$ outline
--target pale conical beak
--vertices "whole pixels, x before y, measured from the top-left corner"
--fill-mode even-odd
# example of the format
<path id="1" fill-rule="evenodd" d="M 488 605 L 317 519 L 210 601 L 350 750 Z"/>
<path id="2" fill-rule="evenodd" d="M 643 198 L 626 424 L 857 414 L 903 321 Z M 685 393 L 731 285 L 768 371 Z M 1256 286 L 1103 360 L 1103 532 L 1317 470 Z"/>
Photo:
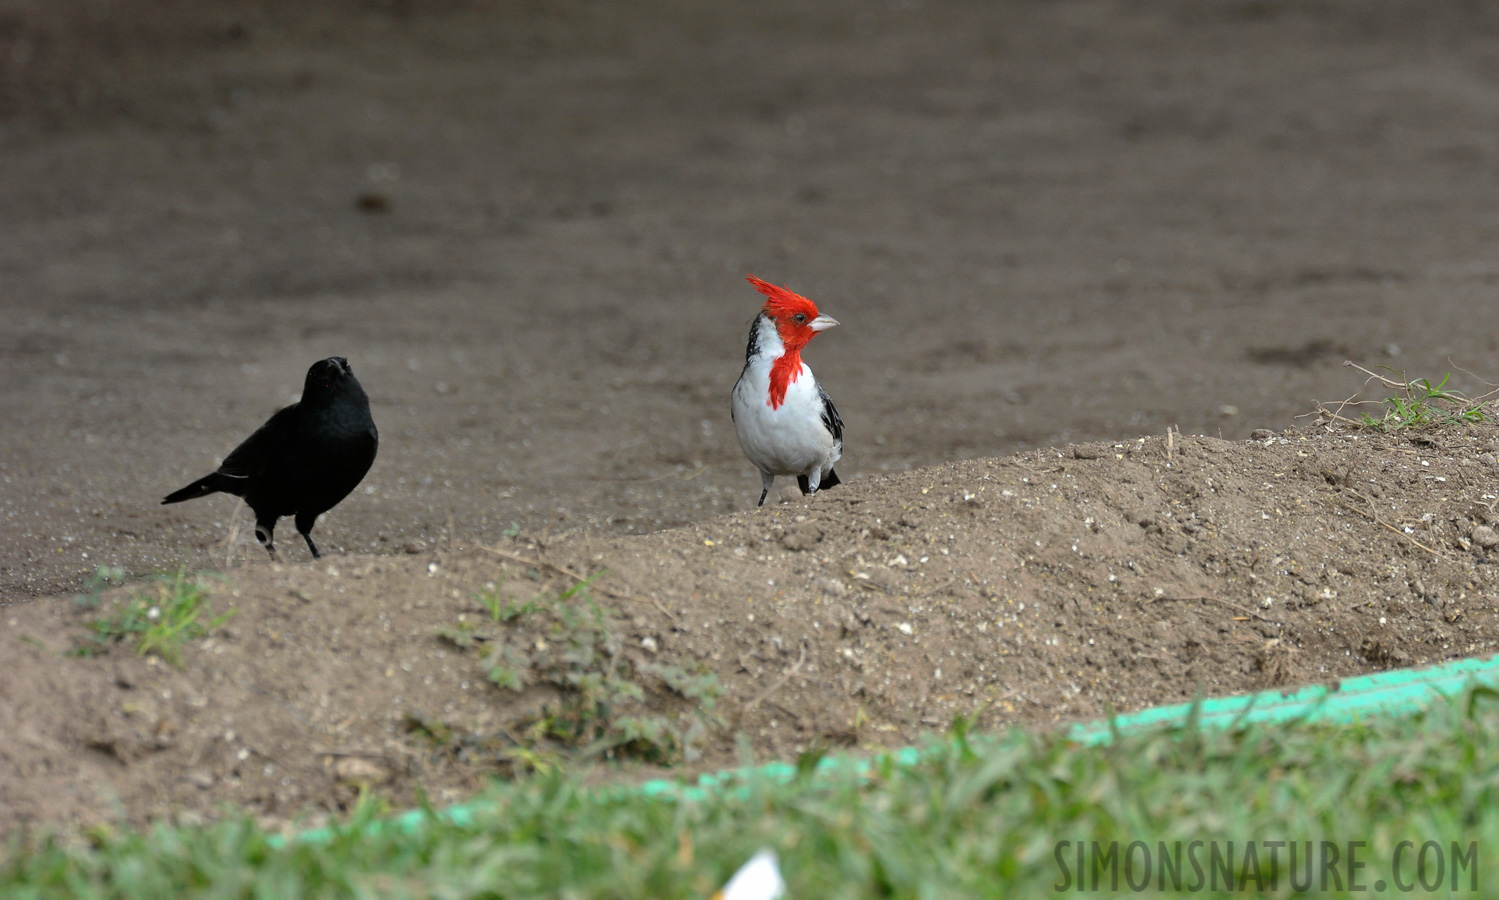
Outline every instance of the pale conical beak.
<path id="1" fill-rule="evenodd" d="M 819 315 L 806 326 L 816 333 L 839 325 L 838 321 L 827 315 Z"/>

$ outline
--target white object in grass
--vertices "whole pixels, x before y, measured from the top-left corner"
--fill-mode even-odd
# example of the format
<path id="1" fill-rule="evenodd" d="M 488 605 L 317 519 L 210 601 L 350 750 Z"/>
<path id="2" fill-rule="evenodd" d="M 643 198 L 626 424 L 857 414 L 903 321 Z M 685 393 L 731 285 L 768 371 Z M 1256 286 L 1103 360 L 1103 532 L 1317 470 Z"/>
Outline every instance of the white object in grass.
<path id="1" fill-rule="evenodd" d="M 714 900 L 776 900 L 785 896 L 786 886 L 779 868 L 777 855 L 774 850 L 767 848 L 759 851 L 733 875 L 720 891 L 714 895 Z"/>

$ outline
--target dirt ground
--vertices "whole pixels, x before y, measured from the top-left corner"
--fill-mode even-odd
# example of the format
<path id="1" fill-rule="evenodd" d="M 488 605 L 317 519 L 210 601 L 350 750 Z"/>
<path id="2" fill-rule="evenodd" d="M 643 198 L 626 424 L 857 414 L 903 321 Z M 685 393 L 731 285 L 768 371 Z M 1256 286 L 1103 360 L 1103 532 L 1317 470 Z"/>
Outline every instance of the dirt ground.
<path id="1" fill-rule="evenodd" d="M 902 743 L 991 699 L 982 723 L 1058 721 L 1178 699 L 1476 653 L 1494 645 L 1487 523 L 1495 436 L 1488 427 L 1435 434 L 1433 443 L 1313 431 L 1245 442 L 1361 385 L 1343 359 L 1441 377 L 1472 393 L 1498 378 L 1499 322 L 1490 314 L 1499 277 L 1499 14 L 1486 5 L 1408 2 L 696 3 L 227 2 L 0 3 L 0 607 L 4 680 L 0 696 L 0 824 L 209 812 L 229 799 L 273 820 L 343 809 L 361 778 L 396 800 L 460 797 L 493 771 L 517 715 L 547 698 L 491 686 L 478 650 L 439 640 L 487 583 L 554 593 L 596 571 L 622 659 L 715 673 L 724 720 L 693 765 L 733 763 L 736 730 L 768 758 L 823 738 L 866 746 Z M 320 565 L 287 539 L 288 562 L 273 567 L 226 496 L 162 509 L 158 498 L 202 474 L 297 389 L 312 360 L 347 355 L 371 395 L 383 448 L 364 486 L 319 523 Z M 746 271 L 805 292 L 843 323 L 807 351 L 848 425 L 843 488 L 753 512 L 759 482 L 733 438 L 727 403 L 757 300 Z M 189 649 L 184 672 L 117 650 L 93 660 L 60 655 L 84 628 L 72 598 L 101 564 L 143 575 L 184 566 L 225 571 L 212 603 L 237 612 L 223 632 Z M 648 707 L 691 718 L 664 680 L 645 676 Z M 531 638 L 524 617 L 484 635 L 486 648 Z M 444 723 L 456 742 L 435 748 L 407 719 Z"/>
<path id="2" fill-rule="evenodd" d="M 62 599 L 11 606 L 0 620 L 0 799 L 0 831 L 25 823 L 204 818 L 234 802 L 271 824 L 316 823 L 347 810 L 364 785 L 402 806 L 424 794 L 446 804 L 500 778 L 572 756 L 567 744 L 529 737 L 539 714 L 560 708 L 566 676 L 630 671 L 644 696 L 617 704 L 606 716 L 654 718 L 693 747 L 676 768 L 609 764 L 600 777 L 656 777 L 738 765 L 746 743 L 756 759 L 786 758 L 818 744 L 866 749 L 906 745 L 963 714 L 987 729 L 1014 723 L 1048 725 L 1187 699 L 1296 684 L 1491 652 L 1499 646 L 1496 481 L 1499 428 L 1489 425 L 1426 433 L 1416 438 L 1293 432 L 1241 443 L 1191 436 L 1084 444 L 869 477 L 812 498 L 637 537 L 585 530 L 478 546 L 459 539 L 412 556 L 341 555 L 319 564 L 240 563 L 209 583 L 213 613 L 236 613 L 219 632 L 188 645 L 181 670 L 122 646 L 90 659 L 70 655 L 100 612 Z M 585 640 L 527 604 L 549 605 L 585 573 L 607 620 L 608 641 Z M 707 717 L 666 667 L 699 679 L 710 675 L 721 692 Z M 518 691 L 491 683 L 490 669 L 504 661 L 530 682 Z M 514 615 L 497 616 L 477 599 L 496 590 Z M 152 596 L 149 585 L 133 584 L 114 593 Z"/>

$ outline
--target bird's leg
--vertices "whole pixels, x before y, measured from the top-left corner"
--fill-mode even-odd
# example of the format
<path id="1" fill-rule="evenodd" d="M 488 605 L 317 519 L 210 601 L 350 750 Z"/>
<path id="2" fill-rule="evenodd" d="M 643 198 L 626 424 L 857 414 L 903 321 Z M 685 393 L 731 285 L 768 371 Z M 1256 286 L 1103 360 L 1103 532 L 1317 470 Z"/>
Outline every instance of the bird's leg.
<path id="1" fill-rule="evenodd" d="M 320 559 L 321 555 L 310 533 L 316 521 L 317 516 L 307 516 L 303 514 L 298 514 L 295 521 L 297 529 L 306 542 L 314 559 Z"/>
<path id="2" fill-rule="evenodd" d="M 273 541 L 275 519 L 269 521 L 258 520 L 255 527 L 255 534 L 257 539 L 265 548 L 272 559 L 276 560 L 277 556 Z"/>
<path id="3" fill-rule="evenodd" d="M 774 482 L 774 475 L 762 472 L 762 492 L 757 503 L 757 507 L 763 507 L 766 497 Z"/>

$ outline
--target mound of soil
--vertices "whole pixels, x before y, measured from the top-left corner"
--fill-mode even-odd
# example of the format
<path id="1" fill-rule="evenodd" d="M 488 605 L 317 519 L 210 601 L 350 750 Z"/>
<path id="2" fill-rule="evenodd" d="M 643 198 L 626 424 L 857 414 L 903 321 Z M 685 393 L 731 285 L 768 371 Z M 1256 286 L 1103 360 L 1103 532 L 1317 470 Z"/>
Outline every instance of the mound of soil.
<path id="1" fill-rule="evenodd" d="M 8 607 L 0 623 L 0 832 L 26 824 L 207 816 L 231 802 L 274 824 L 344 812 L 363 784 L 403 806 L 423 792 L 441 804 L 461 798 L 492 777 L 524 772 L 526 753 L 568 757 L 558 743 L 528 738 L 525 725 L 560 698 L 538 673 L 568 666 L 572 647 L 545 611 L 584 577 L 605 618 L 607 668 L 635 673 L 644 695 L 611 713 L 658 719 L 680 734 L 702 723 L 687 764 L 666 768 L 594 756 L 597 778 L 635 778 L 737 764 L 736 738 L 762 758 L 789 756 L 820 741 L 862 750 L 906 744 L 959 715 L 978 715 L 983 727 L 1045 726 L 1191 698 L 1311 682 L 1489 652 L 1499 643 L 1499 612 L 1494 601 L 1499 430 L 1485 424 L 1402 437 L 1324 429 L 1263 435 L 1246 443 L 1186 435 L 1078 445 L 868 478 L 822 493 L 647 536 L 613 536 L 584 529 L 478 547 L 451 536 L 429 552 L 395 557 L 344 556 L 296 565 L 251 559 L 208 581 L 212 610 L 235 614 L 216 634 L 187 644 L 181 669 L 120 646 L 92 659 L 68 655 L 100 611 L 59 601 Z M 673 686 L 667 670 L 713 676 L 722 692 L 710 716 Z M 529 685 L 516 692 L 488 679 L 501 647 Z M 103 608 L 152 586 L 137 583 L 105 593 Z M 478 597 L 503 597 L 504 616 L 482 605 Z"/>

